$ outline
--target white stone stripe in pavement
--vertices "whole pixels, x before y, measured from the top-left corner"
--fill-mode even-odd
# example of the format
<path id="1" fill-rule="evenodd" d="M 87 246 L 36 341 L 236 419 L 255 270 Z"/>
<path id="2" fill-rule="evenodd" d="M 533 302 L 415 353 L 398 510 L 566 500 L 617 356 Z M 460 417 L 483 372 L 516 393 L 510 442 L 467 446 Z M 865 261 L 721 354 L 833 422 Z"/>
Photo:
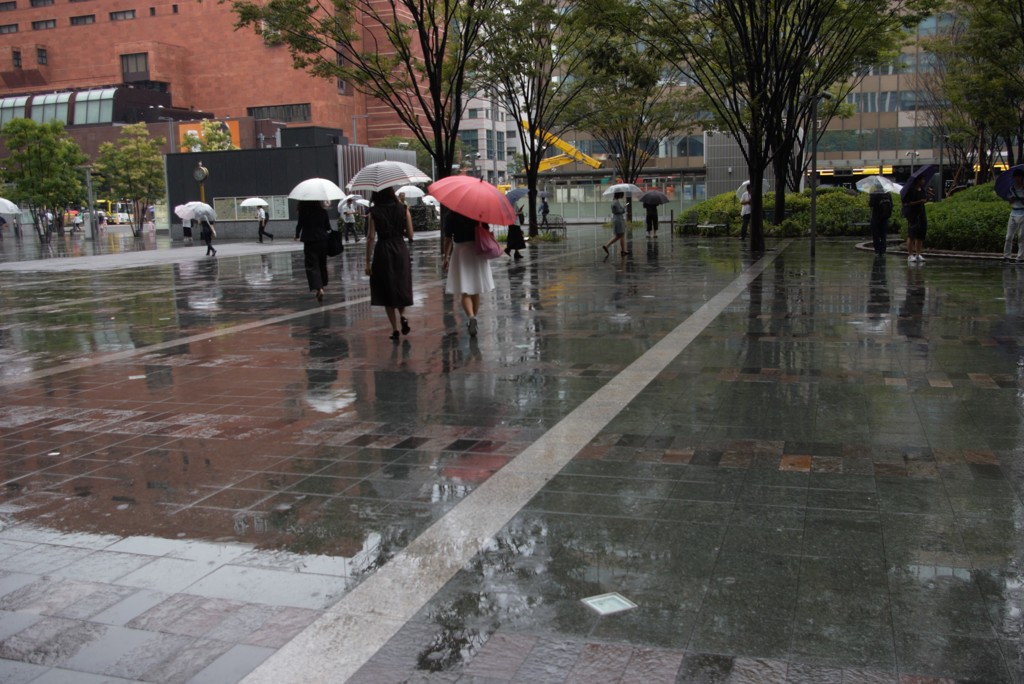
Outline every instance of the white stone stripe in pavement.
<path id="1" fill-rule="evenodd" d="M 341 599 L 321 617 L 242 680 L 244 684 L 315 684 L 347 681 L 439 591 L 551 479 L 758 277 L 791 242 L 783 241 L 776 251 L 759 260 L 551 429 L 470 494 L 387 563 Z"/>

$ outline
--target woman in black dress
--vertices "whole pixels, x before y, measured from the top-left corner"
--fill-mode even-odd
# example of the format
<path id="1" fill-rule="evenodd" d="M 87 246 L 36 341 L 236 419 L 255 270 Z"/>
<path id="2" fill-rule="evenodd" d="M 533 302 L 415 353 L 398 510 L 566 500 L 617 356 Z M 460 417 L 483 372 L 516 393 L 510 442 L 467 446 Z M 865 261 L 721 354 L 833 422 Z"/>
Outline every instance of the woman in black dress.
<path id="1" fill-rule="evenodd" d="M 404 308 L 413 304 L 410 255 L 405 240 L 413 239 L 413 226 L 411 216 L 407 206 L 399 201 L 392 187 L 372 193 L 366 238 L 366 273 L 370 278 L 371 305 L 384 307 L 392 328 L 390 339 L 397 342 L 399 338 L 399 321 L 401 325 L 401 334 L 407 334 L 411 331 L 408 321 L 404 316 Z"/>
<path id="2" fill-rule="evenodd" d="M 330 220 L 326 210 L 319 201 L 303 200 L 298 203 L 298 218 L 294 239 L 303 241 L 304 263 L 305 271 L 310 291 L 314 293 L 318 301 L 322 302 L 324 289 L 328 282 L 327 259 L 327 244 L 328 232 L 331 228 Z"/>

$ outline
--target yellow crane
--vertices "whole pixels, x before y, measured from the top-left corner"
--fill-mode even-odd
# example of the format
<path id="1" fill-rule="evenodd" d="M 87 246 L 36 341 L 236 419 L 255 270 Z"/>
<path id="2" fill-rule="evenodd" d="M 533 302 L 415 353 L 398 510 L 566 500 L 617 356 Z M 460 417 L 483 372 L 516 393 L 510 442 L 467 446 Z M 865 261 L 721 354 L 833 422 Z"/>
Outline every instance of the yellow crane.
<path id="1" fill-rule="evenodd" d="M 562 152 L 562 154 L 542 159 L 539 166 L 539 171 L 543 172 L 575 161 L 588 165 L 595 169 L 601 167 L 600 161 L 584 153 L 572 145 L 551 133 L 538 129 L 533 129 L 532 134 L 547 144 L 553 146 Z M 531 131 L 527 121 L 520 121 L 521 125 L 525 131 Z"/>

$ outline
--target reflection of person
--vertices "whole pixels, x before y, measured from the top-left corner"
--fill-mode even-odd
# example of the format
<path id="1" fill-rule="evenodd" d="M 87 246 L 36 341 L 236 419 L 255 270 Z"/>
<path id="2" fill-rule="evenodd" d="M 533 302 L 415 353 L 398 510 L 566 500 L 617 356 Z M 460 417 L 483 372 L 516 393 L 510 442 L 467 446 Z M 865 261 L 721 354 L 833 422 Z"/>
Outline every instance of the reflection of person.
<path id="1" fill-rule="evenodd" d="M 522 228 L 523 214 L 521 209 L 517 209 L 517 216 L 520 222 L 519 224 L 515 224 L 508 226 L 506 237 L 506 247 L 504 251 L 507 255 L 511 255 L 511 252 L 515 252 L 514 259 L 521 259 L 522 257 L 520 250 L 526 248 L 525 237 Z"/>
<path id="2" fill-rule="evenodd" d="M 328 213 L 319 201 L 303 200 L 298 203 L 298 218 L 294 239 L 303 241 L 304 265 L 309 290 L 315 294 L 317 301 L 323 302 L 324 289 L 328 282 L 327 259 L 327 243 L 328 233 L 331 228 Z"/>
<path id="3" fill-rule="evenodd" d="M 924 285 L 922 271 L 918 269 L 907 269 L 907 282 L 904 303 L 900 310 L 897 322 L 897 333 L 910 338 L 918 338 L 923 336 L 923 317 L 926 295 L 926 289 Z"/>
<path id="4" fill-rule="evenodd" d="M 884 257 L 880 254 L 875 257 L 872 267 L 869 284 L 869 293 L 867 307 L 867 313 L 872 317 L 882 316 L 889 313 L 890 305 L 890 300 L 886 272 L 886 262 Z"/>
<path id="5" fill-rule="evenodd" d="M 489 261 L 477 253 L 475 239 L 478 222 L 453 211 L 449 211 L 445 220 L 443 246 L 443 267 L 447 272 L 446 293 L 460 296 L 463 309 L 468 319 L 467 326 L 470 337 L 476 337 L 478 329 L 477 316 L 480 305 L 480 294 L 493 291 L 494 284 Z"/>
<path id="6" fill-rule="evenodd" d="M 888 222 L 892 211 L 892 200 L 891 195 L 883 190 L 881 185 L 876 183 L 870 192 L 868 204 L 871 210 L 870 227 L 874 252 L 879 255 L 886 253 L 886 234 Z"/>
<path id="7" fill-rule="evenodd" d="M 370 277 L 371 305 L 384 307 L 392 329 L 390 339 L 396 343 L 399 339 L 399 320 L 401 324 L 401 333 L 406 335 L 411 331 L 408 321 L 404 316 L 404 308 L 413 305 L 411 264 L 405 238 L 413 235 L 412 219 L 408 207 L 397 199 L 393 187 L 372 193 L 372 204 L 367 226 L 366 253 L 366 272 Z"/>
<path id="8" fill-rule="evenodd" d="M 927 218 L 925 205 L 928 199 L 924 186 L 924 177 L 918 177 L 902 199 L 903 213 L 908 222 L 908 238 L 907 243 L 908 263 L 921 262 L 925 260 L 921 252 L 927 231 Z"/>
<path id="9" fill-rule="evenodd" d="M 625 236 L 625 209 L 620 201 L 624 196 L 624 192 L 615 192 L 613 196 L 613 201 L 611 206 L 612 218 L 613 237 L 603 248 L 606 254 L 610 253 L 609 248 L 613 246 L 616 242 L 620 242 L 620 251 L 622 256 L 627 256 L 630 252 L 626 249 Z"/>
<path id="10" fill-rule="evenodd" d="M 207 249 L 206 256 L 216 256 L 217 251 L 212 246 L 212 239 L 216 235 L 214 226 L 214 222 L 202 217 L 200 220 L 200 236 L 206 245 Z"/>
<path id="11" fill-rule="evenodd" d="M 356 230 L 355 224 L 356 220 L 356 207 L 352 198 L 348 198 L 342 206 L 340 214 L 342 225 L 342 234 L 343 238 L 347 243 L 349 234 L 351 234 L 355 242 L 358 242 L 359 236 Z"/>
<path id="12" fill-rule="evenodd" d="M 263 237 L 266 236 L 272 240 L 274 239 L 274 235 L 267 232 L 266 229 L 268 221 L 268 213 L 264 207 L 261 206 L 257 208 L 258 234 L 259 242 L 263 243 Z"/>
<path id="13" fill-rule="evenodd" d="M 646 212 L 646 233 L 648 238 L 651 238 L 652 236 L 657 237 L 659 219 L 658 214 L 658 206 L 655 204 L 646 204 L 644 205 Z"/>
<path id="14" fill-rule="evenodd" d="M 1014 169 L 1012 173 L 1012 184 L 1008 190 L 1006 199 L 1010 204 L 1010 215 L 1008 221 L 1003 251 L 1003 261 L 1011 261 L 1011 257 L 1014 238 L 1016 237 L 1018 241 L 1017 262 L 1024 262 L 1024 235 L 1020 234 L 1024 226 L 1024 169 Z"/>
<path id="15" fill-rule="evenodd" d="M 751 218 L 752 208 L 751 201 L 751 196 L 748 190 L 744 189 L 740 199 L 741 209 L 741 223 L 740 240 L 745 240 Z"/>

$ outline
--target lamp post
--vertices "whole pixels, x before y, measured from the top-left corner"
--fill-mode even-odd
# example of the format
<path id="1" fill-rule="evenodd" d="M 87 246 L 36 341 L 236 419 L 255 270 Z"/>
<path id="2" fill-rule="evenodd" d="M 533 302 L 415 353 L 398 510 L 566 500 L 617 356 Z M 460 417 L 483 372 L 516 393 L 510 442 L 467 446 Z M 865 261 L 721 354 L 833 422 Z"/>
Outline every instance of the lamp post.
<path id="1" fill-rule="evenodd" d="M 915 159 L 920 156 L 918 151 L 908 151 L 905 156 L 907 156 L 910 160 L 910 173 L 913 174 L 914 170 Z"/>
<path id="2" fill-rule="evenodd" d="M 818 102 L 823 99 L 831 99 L 831 93 L 820 93 L 812 97 L 811 126 L 811 179 L 810 208 L 809 219 L 811 238 L 810 254 L 813 259 L 816 253 L 816 196 L 818 183 L 817 162 L 817 134 Z"/>
<path id="3" fill-rule="evenodd" d="M 170 117 L 158 116 L 156 121 L 164 121 L 168 122 L 168 144 L 170 153 L 179 151 L 175 144 L 175 130 L 174 125 L 175 119 Z"/>
<path id="4" fill-rule="evenodd" d="M 95 240 L 98 238 L 96 221 L 96 216 L 94 206 L 95 203 L 94 198 L 91 174 L 92 167 L 88 164 L 77 167 L 85 171 L 88 208 L 90 220 L 90 231 L 92 239 Z"/>

